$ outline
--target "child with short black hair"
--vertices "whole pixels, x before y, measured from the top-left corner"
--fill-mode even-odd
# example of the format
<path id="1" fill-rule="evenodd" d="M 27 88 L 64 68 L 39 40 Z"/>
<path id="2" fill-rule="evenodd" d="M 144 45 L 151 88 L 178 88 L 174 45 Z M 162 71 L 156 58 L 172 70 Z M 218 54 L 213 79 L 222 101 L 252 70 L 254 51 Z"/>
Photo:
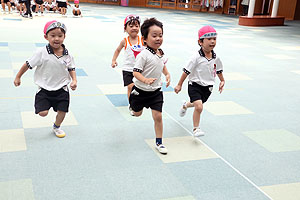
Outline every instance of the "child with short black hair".
<path id="1" fill-rule="evenodd" d="M 170 83 L 170 75 L 165 65 L 166 61 L 164 53 L 160 48 L 163 42 L 163 24 L 155 18 L 152 18 L 145 20 L 141 27 L 141 31 L 143 39 L 146 44 L 146 49 L 139 54 L 137 56 L 135 65 L 133 69 L 133 74 L 136 79 L 129 99 L 131 109 L 132 108 L 134 116 L 141 116 L 144 107 L 151 108 L 155 131 L 156 137 L 156 142 L 155 147 L 159 152 L 163 154 L 167 154 L 167 148 L 163 145 L 162 141 L 163 131 L 162 112 L 163 100 L 163 92 L 161 91 L 162 85 L 161 75 L 164 74 L 166 78 L 166 86 L 168 87 Z"/>
<path id="2" fill-rule="evenodd" d="M 122 49 L 124 48 L 124 62 L 122 68 L 123 80 L 124 84 L 127 88 L 127 94 L 129 99 L 130 93 L 134 84 L 133 81 L 134 76 L 133 75 L 133 68 L 135 64 L 136 60 L 136 56 L 144 49 L 143 42 L 140 36 L 138 35 L 141 21 L 139 16 L 130 14 L 126 17 L 124 21 L 124 31 L 128 34 L 127 38 L 122 39 L 119 45 L 115 51 L 112 60 L 112 64 L 110 65 L 114 68 L 118 65 L 117 61 L 116 61 Z"/>
<path id="3" fill-rule="evenodd" d="M 204 132 L 199 128 L 200 120 L 200 116 L 203 109 L 203 105 L 208 99 L 211 94 L 215 80 L 216 74 L 220 80 L 219 89 L 220 94 L 223 90 L 225 82 L 223 75 L 223 66 L 221 60 L 216 55 L 213 50 L 216 44 L 216 40 L 217 32 L 213 27 L 209 26 L 205 26 L 198 30 L 198 43 L 201 47 L 199 51 L 189 60 L 185 68 L 183 68 L 183 72 L 181 77 L 177 85 L 174 89 L 177 94 L 181 91 L 182 85 L 187 76 L 189 77 L 188 88 L 188 92 L 190 99 L 188 102 L 184 101 L 182 106 L 180 110 L 180 115 L 182 118 L 185 114 L 188 107 L 194 107 L 193 120 L 193 135 L 196 137 L 203 136 Z"/>
<path id="4" fill-rule="evenodd" d="M 50 108 L 53 107 L 53 111 L 57 112 L 55 123 L 53 125 L 53 131 L 58 138 L 64 138 L 66 134 L 60 127 L 69 109 L 69 100 L 70 102 L 68 86 L 70 82 L 70 89 L 75 90 L 77 86 L 77 82 L 74 59 L 69 53 L 63 43 L 65 38 L 66 26 L 62 23 L 54 20 L 47 23 L 44 28 L 44 38 L 49 41 L 49 45 L 38 49 L 36 53 L 29 59 L 25 62 L 17 74 L 13 84 L 18 87 L 21 83 L 21 76 L 29 69 L 36 68 L 34 75 L 34 80 L 39 89 L 35 97 L 35 113 L 43 117 L 47 116 Z"/>

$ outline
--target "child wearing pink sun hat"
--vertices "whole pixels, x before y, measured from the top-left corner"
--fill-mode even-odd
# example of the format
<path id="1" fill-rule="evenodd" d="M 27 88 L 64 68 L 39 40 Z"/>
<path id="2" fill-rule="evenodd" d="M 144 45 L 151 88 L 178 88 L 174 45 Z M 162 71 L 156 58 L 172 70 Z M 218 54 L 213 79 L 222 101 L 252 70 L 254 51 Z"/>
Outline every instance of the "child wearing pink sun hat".
<path id="1" fill-rule="evenodd" d="M 79 0 L 74 0 L 74 5 L 71 6 L 73 10 L 72 11 L 72 12 L 74 16 L 78 16 L 82 17 L 80 8 L 79 7 Z"/>
<path id="2" fill-rule="evenodd" d="M 21 77 L 27 70 L 35 68 L 34 77 L 34 81 L 38 88 L 35 97 L 35 113 L 43 117 L 47 116 L 50 108 L 52 107 L 55 112 L 57 112 L 56 119 L 53 125 L 53 131 L 57 137 L 62 138 L 66 135 L 64 131 L 60 127 L 69 109 L 70 96 L 68 86 L 68 84 L 73 91 L 77 88 L 77 82 L 74 59 L 70 54 L 63 43 L 67 29 L 64 23 L 54 20 L 46 23 L 43 30 L 44 38 L 49 42 L 46 46 L 39 48 L 31 58 L 27 59 L 17 74 L 14 81 L 15 86 L 21 86 Z"/>
<path id="3" fill-rule="evenodd" d="M 220 81 L 219 88 L 219 92 L 222 93 L 225 82 L 223 75 L 223 66 L 220 58 L 216 56 L 215 52 L 213 50 L 216 44 L 217 33 L 215 29 L 211 26 L 204 26 L 198 30 L 198 43 L 200 46 L 200 50 L 196 53 L 191 58 L 183 69 L 182 75 L 177 85 L 174 89 L 176 93 L 180 93 L 184 80 L 188 77 L 188 93 L 191 101 L 183 101 L 180 110 L 180 116 L 182 117 L 185 115 L 187 108 L 194 107 L 193 120 L 193 134 L 195 137 L 204 136 L 204 132 L 199 128 L 200 120 L 200 116 L 202 112 L 203 108 L 203 104 L 207 101 L 212 91 L 215 84 L 215 78 L 217 75 Z"/>

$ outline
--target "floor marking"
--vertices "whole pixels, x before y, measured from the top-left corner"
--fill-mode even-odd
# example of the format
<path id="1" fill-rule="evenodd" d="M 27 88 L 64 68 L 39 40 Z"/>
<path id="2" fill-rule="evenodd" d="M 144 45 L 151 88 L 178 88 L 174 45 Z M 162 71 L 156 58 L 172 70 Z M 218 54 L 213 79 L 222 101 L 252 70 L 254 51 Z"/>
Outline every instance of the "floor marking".
<path id="1" fill-rule="evenodd" d="M 197 139 L 205 146 L 211 151 L 213 152 L 224 162 L 236 172 L 247 181 L 258 190 L 271 200 L 274 200 L 266 193 L 253 182 L 232 165 L 225 159 L 216 152 L 205 143 L 201 140 L 198 138 L 194 138 Z M 186 128 L 178 121 L 175 119 L 168 113 L 164 110 L 162 111 L 167 114 L 170 119 L 171 119 L 181 127 L 188 133 L 193 136 L 192 132 L 191 132 Z"/>

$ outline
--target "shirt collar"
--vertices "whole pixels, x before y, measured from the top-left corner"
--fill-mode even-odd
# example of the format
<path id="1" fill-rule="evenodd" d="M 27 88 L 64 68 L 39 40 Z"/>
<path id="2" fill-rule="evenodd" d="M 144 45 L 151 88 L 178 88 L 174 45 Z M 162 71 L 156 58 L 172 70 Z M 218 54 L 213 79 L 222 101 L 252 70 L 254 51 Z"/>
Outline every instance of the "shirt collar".
<path id="1" fill-rule="evenodd" d="M 205 54 L 202 48 L 201 47 L 199 51 L 198 51 L 201 57 L 205 57 Z M 212 59 L 215 59 L 216 57 L 216 55 L 214 51 L 212 49 Z"/>
<path id="2" fill-rule="evenodd" d="M 151 53 L 155 55 L 156 53 L 156 51 L 150 47 L 148 46 L 145 48 L 151 52 Z M 163 57 L 164 53 L 162 49 L 157 49 L 160 51 L 161 57 L 162 55 Z"/>
<path id="3" fill-rule="evenodd" d="M 46 47 L 48 54 L 54 54 L 54 53 L 53 49 L 50 45 L 49 43 Z M 62 44 L 63 50 L 63 55 L 68 55 L 68 50 L 66 49 L 64 44 Z"/>

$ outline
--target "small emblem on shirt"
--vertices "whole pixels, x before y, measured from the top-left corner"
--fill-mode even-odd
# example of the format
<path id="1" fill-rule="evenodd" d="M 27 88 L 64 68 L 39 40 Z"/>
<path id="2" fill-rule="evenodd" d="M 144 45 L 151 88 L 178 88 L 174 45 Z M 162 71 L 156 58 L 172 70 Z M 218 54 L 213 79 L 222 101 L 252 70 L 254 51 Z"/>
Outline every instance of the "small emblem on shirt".
<path id="1" fill-rule="evenodd" d="M 71 60 L 69 56 L 67 57 L 63 60 L 63 64 L 67 66 L 69 66 L 71 64 Z"/>

